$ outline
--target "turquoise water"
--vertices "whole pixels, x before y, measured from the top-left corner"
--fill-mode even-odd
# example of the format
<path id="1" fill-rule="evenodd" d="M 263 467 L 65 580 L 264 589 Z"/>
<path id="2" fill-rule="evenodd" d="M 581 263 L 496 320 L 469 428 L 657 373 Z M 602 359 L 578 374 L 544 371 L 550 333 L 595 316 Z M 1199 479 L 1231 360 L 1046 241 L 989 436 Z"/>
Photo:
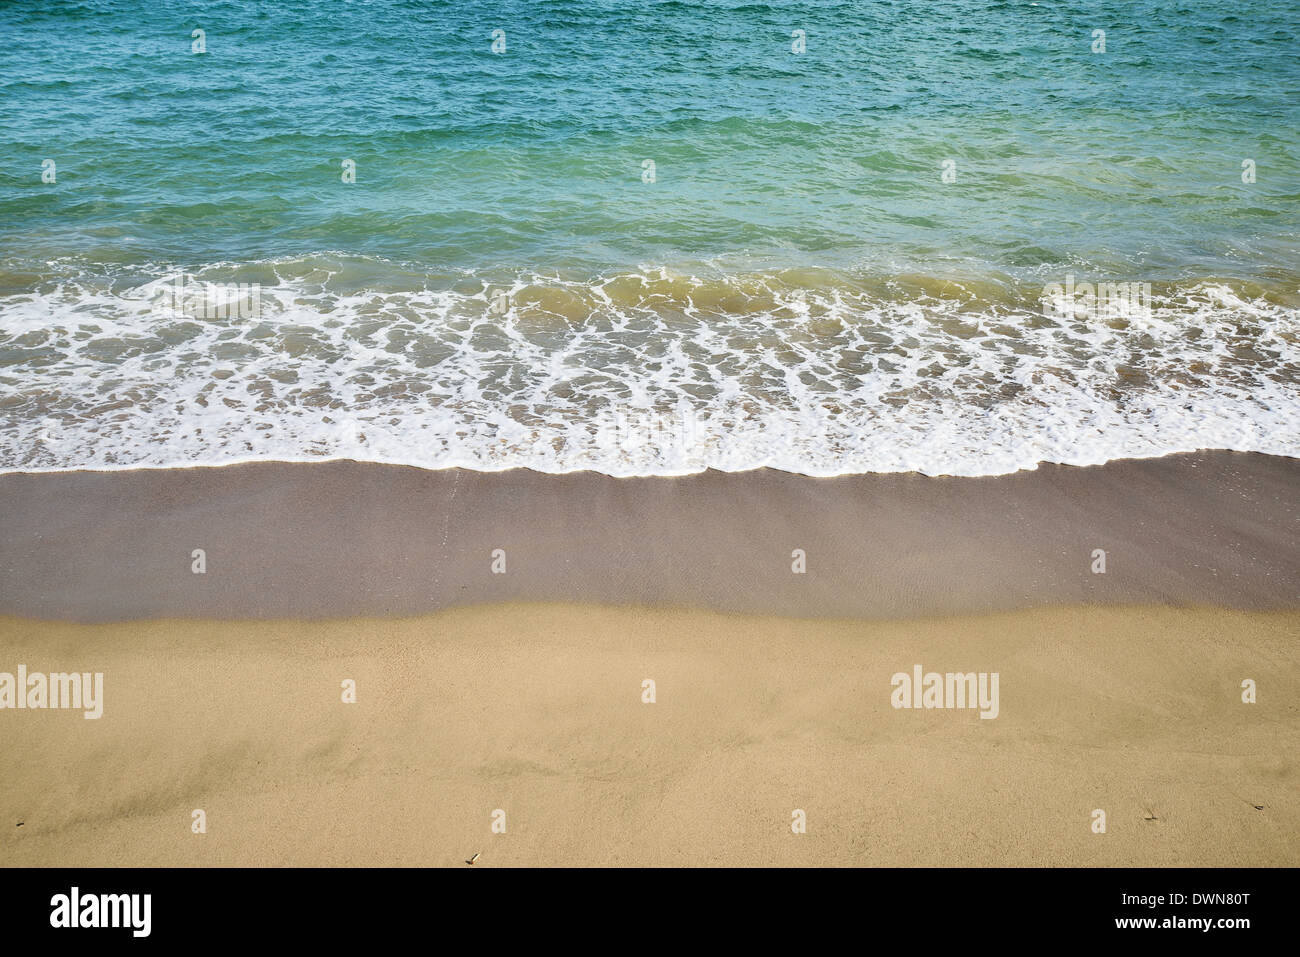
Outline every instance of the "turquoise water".
<path id="1" fill-rule="evenodd" d="M 1294 2 L 639 3 L 577 2 L 136 3 L 99 1 L 0 7 L 0 468 L 157 465 L 345 455 L 431 466 L 594 468 L 621 474 L 770 465 L 818 474 L 896 468 L 976 473 L 1214 445 L 1296 454 L 1300 198 L 1300 22 Z M 1152 283 L 1151 314 L 1047 320 L 1039 304 L 1044 286 L 1067 279 Z M 150 297 L 178 276 L 260 286 L 256 322 L 158 311 Z M 611 442 L 593 423 L 604 416 L 627 441 Z"/>
<path id="2" fill-rule="evenodd" d="M 943 3 L 865 2 L 820 4 L 543 2 L 512 3 L 77 3 L 22 6 L 0 12 L 0 141 L 6 161 L 0 196 L 0 239 L 23 250 L 114 259 L 243 260 L 338 249 L 445 267 L 605 267 L 726 257 L 767 264 L 927 268 L 937 262 L 1011 269 L 1082 261 L 1144 276 L 1254 275 L 1296 263 L 1300 206 L 1300 14 L 1293 2 Z M 41 161 L 58 162 L 59 189 L 41 189 Z M 955 189 L 939 181 L 944 159 L 956 160 Z M 190 53 L 194 28 L 206 29 L 207 54 Z M 340 182 L 345 157 L 358 164 L 355 187 Z M 1239 177 L 1246 157 L 1259 164 L 1253 187 Z M 1105 54 L 1091 53 L 1093 29 L 1107 29 Z M 645 158 L 657 164 L 653 189 L 641 181 Z M 505 30 L 505 53 L 491 53 L 492 30 Z M 791 53 L 795 28 L 806 31 L 806 53 Z"/>

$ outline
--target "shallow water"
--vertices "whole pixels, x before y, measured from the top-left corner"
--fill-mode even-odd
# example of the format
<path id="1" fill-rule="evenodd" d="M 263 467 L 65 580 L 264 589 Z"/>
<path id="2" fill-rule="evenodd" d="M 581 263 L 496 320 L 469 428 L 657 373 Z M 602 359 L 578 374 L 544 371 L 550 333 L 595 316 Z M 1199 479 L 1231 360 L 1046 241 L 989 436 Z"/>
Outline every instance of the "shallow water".
<path id="1" fill-rule="evenodd" d="M 343 456 L 423 465 L 651 474 L 772 466 L 816 475 L 904 469 L 971 475 L 1211 447 L 1300 455 L 1300 62 L 1292 3 L 727 3 L 376 3 L 87 3 L 0 10 L 0 386 L 0 469 L 176 465 Z M 1062 304 L 1046 287 L 1070 283 L 1149 283 L 1141 302 Z M 256 316 L 212 305 L 244 297 Z M 207 52 L 190 52 L 200 28 Z"/>

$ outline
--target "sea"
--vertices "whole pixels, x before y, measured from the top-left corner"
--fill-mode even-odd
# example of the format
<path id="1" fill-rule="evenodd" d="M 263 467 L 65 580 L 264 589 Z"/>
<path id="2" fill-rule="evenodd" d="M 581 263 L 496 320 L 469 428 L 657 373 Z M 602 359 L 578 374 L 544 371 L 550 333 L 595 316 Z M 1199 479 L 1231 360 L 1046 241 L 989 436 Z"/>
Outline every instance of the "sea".
<path id="1" fill-rule="evenodd" d="M 728 0 L 345 0 L 53 1 L 0 3 L 0 471 L 149 468 L 346 459 L 437 468 L 660 475 L 767 467 L 816 476 L 872 472 L 984 475 L 1212 448 L 1300 456 L 1300 9 L 1295 1 L 812 0 L 773 4 Z"/>

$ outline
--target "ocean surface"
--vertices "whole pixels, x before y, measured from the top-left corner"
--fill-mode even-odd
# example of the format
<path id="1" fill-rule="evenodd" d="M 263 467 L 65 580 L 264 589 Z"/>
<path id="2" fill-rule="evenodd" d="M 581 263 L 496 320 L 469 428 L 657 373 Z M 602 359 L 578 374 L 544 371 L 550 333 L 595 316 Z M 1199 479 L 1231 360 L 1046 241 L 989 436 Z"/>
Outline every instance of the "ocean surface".
<path id="1" fill-rule="evenodd" d="M 969 475 L 1215 447 L 1300 456 L 1300 10 L 1294 0 L 1211 2 L 659 2 L 139 2 L 0 4 L 0 471 L 151 467 L 342 457 L 434 467 L 659 474 L 768 466 L 815 475 L 904 470 Z M 1128 293 L 1091 297 L 1105 283 Z"/>

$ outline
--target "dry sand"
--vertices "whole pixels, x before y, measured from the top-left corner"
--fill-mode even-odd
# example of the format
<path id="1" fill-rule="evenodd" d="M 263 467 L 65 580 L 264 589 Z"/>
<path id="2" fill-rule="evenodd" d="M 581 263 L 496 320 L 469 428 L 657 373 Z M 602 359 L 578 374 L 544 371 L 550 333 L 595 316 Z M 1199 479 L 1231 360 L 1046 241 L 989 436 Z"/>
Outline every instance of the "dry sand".
<path id="1" fill-rule="evenodd" d="M 702 613 L 522 604 L 460 609 L 414 619 L 235 623 L 158 622 L 93 626 L 3 621 L 0 662 L 54 671 L 71 668 L 104 672 L 104 715 L 97 722 L 69 712 L 7 712 L 0 794 L 0 862 L 21 865 L 455 865 L 479 851 L 479 865 L 1300 865 L 1300 671 L 1294 650 L 1300 614 L 1197 610 L 1068 608 L 890 623 L 818 622 Z M 919 663 L 927 669 L 999 672 L 1000 715 L 985 721 L 969 710 L 895 710 L 890 677 Z M 1258 704 L 1241 703 L 1240 681 L 1258 681 Z M 1107 811 L 1107 834 L 1091 833 L 1093 809 Z M 807 834 L 791 833 L 792 810 L 807 812 Z M 206 811 L 207 834 L 191 833 L 191 811 Z M 490 833 L 493 810 L 506 811 L 506 834 Z M 345 678 L 357 681 L 357 703 L 340 701 Z M 641 702 L 644 678 L 656 680 L 656 703 Z"/>

